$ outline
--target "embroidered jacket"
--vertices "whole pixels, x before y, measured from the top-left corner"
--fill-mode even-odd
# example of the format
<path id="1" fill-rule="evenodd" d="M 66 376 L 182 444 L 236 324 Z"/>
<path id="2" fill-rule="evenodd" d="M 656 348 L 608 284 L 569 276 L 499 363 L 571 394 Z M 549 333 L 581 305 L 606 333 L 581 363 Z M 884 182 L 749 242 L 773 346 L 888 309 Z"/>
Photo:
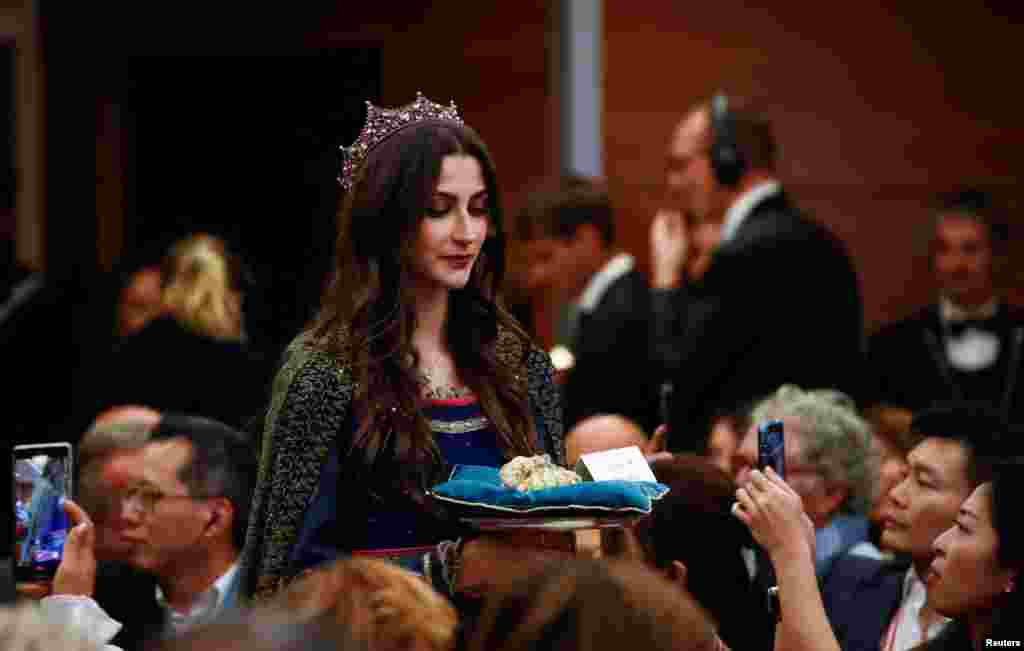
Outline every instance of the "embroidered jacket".
<path id="1" fill-rule="evenodd" d="M 350 426 L 349 415 L 355 391 L 350 366 L 327 351 L 306 333 L 296 338 L 288 347 L 274 382 L 261 443 L 259 476 L 254 495 L 241 568 L 244 594 L 254 600 L 263 600 L 278 592 L 291 578 L 290 560 L 305 514 L 313 499 L 331 446 L 337 444 L 339 432 Z M 557 464 L 564 464 L 564 436 L 560 401 L 553 379 L 553 368 L 547 354 L 537 346 L 528 346 L 509 330 L 500 327 L 495 343 L 497 359 L 511 368 L 519 382 L 525 382 L 531 410 L 544 449 Z"/>

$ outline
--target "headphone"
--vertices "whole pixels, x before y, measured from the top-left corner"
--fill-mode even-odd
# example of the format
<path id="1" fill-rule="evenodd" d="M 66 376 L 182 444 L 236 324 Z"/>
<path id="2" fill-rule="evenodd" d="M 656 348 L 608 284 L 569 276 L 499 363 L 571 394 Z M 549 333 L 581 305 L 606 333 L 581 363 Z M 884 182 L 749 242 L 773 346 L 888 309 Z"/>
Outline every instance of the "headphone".
<path id="1" fill-rule="evenodd" d="M 710 103 L 710 117 L 712 125 L 713 139 L 710 149 L 709 158 L 717 182 L 726 187 L 736 187 L 748 168 L 747 162 L 743 156 L 736 142 L 734 119 L 730 110 L 728 96 L 721 92 L 717 92 L 713 97 Z"/>

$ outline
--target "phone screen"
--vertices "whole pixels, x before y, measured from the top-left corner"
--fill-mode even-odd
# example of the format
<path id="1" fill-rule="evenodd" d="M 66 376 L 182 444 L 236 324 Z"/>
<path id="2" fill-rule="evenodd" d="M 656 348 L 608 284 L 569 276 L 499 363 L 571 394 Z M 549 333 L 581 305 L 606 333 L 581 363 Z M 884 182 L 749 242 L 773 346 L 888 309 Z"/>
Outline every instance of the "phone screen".
<path id="1" fill-rule="evenodd" d="M 776 420 L 762 422 L 758 427 L 758 465 L 762 470 L 770 466 L 780 477 L 785 478 L 784 426 L 782 421 Z"/>
<path id="2" fill-rule="evenodd" d="M 53 576 L 62 559 L 64 544 L 72 524 L 64 509 L 64 500 L 71 495 L 73 461 L 70 444 L 21 445 L 14 448 L 13 468 L 14 534 L 13 564 L 16 578 L 20 580 L 48 579 Z"/>

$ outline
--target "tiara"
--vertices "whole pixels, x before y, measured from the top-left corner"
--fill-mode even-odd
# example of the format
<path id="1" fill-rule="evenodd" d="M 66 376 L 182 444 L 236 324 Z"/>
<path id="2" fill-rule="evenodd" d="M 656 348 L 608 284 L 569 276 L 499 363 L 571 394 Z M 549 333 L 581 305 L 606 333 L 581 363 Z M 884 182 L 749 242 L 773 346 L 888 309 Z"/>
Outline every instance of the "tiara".
<path id="1" fill-rule="evenodd" d="M 349 147 L 340 146 L 343 157 L 341 173 L 337 180 L 346 192 L 350 192 L 354 184 L 355 174 L 364 162 L 372 149 L 395 133 L 415 123 L 430 120 L 443 120 L 464 124 L 453 100 L 447 107 L 427 99 L 421 92 L 417 92 L 415 101 L 399 108 L 390 109 L 374 106 L 370 101 L 366 101 L 367 111 L 366 121 L 356 141 Z"/>

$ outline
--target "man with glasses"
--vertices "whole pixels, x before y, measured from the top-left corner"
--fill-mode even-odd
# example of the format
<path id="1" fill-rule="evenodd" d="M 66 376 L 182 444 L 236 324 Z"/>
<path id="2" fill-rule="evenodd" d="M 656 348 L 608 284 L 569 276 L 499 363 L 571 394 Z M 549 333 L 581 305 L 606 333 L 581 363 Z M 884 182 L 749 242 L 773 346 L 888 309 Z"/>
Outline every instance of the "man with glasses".
<path id="1" fill-rule="evenodd" d="M 216 421 L 177 414 L 164 414 L 144 449 L 141 464 L 141 480 L 128 488 L 124 497 L 124 516 L 128 524 L 122 535 L 134 545 L 130 560 L 134 566 L 152 573 L 157 577 L 157 599 L 165 612 L 168 632 L 175 634 L 212 620 L 225 610 L 233 608 L 238 600 L 238 560 L 244 541 L 256 471 L 255 451 L 246 435 Z"/>
<path id="2" fill-rule="evenodd" d="M 112 642 L 125 649 L 142 648 L 146 640 L 157 636 L 174 635 L 213 620 L 238 604 L 238 559 L 243 544 L 256 472 L 255 452 L 248 436 L 216 421 L 179 414 L 147 412 L 145 418 L 101 424 L 88 432 L 79 451 L 82 465 L 81 497 L 84 505 L 99 517 L 91 523 L 87 513 L 78 509 L 76 524 L 84 523 L 96 533 L 71 540 L 53 587 L 60 599 L 53 607 L 78 611 L 75 621 L 91 622 L 90 627 L 99 631 L 124 626 Z"/>

